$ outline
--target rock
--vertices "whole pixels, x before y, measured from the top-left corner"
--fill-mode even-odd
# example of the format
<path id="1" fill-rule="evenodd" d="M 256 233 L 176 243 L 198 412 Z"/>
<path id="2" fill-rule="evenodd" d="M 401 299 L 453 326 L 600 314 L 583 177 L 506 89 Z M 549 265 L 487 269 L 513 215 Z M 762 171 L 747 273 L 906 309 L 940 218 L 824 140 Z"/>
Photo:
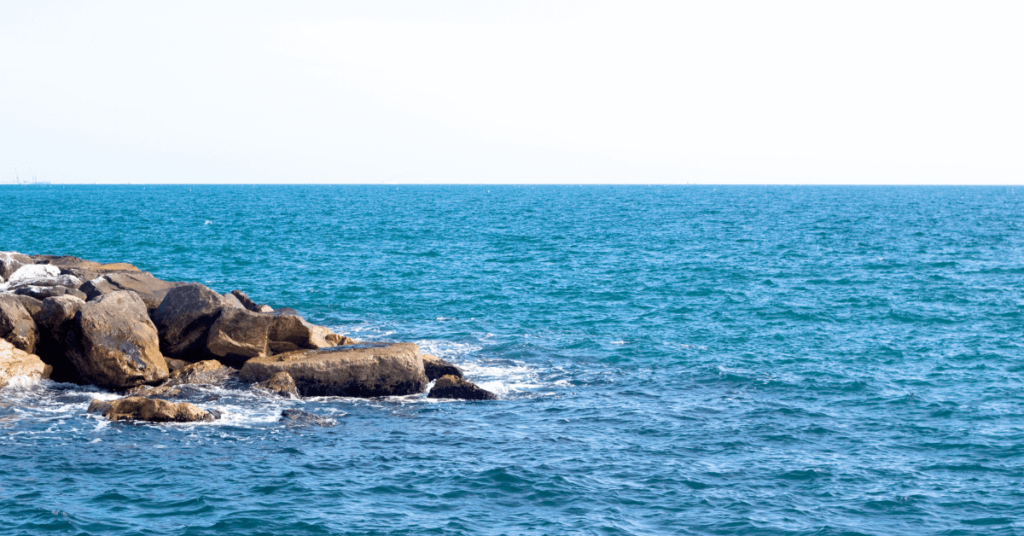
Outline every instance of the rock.
<path id="1" fill-rule="evenodd" d="M 245 306 L 241 303 L 235 295 L 231 293 L 226 293 L 222 295 L 225 301 L 226 306 L 230 308 L 240 309 L 247 310 Z"/>
<path id="2" fill-rule="evenodd" d="M 299 398 L 297 388 L 295 383 L 291 376 L 286 372 L 276 372 L 270 379 L 256 384 L 256 387 L 270 391 L 281 396 Z"/>
<path id="3" fill-rule="evenodd" d="M 189 365 L 189 362 L 177 359 L 169 358 L 165 356 L 164 358 L 170 372 L 172 372 Z"/>
<path id="4" fill-rule="evenodd" d="M 216 413 L 204 411 L 187 402 L 173 403 L 168 401 L 137 396 L 132 396 L 108 402 L 94 399 L 87 411 L 97 413 L 101 413 L 110 421 L 125 420 L 138 420 L 154 422 L 210 422 L 220 417 Z"/>
<path id="5" fill-rule="evenodd" d="M 37 317 L 42 307 L 42 300 L 29 296 L 14 294 L 10 296 L 13 297 L 22 304 L 32 317 L 38 323 Z"/>
<path id="6" fill-rule="evenodd" d="M 333 418 L 324 417 L 300 410 L 294 409 L 286 409 L 281 412 L 282 420 L 288 421 L 293 424 L 302 425 L 310 425 L 322 427 L 334 427 L 339 423 Z"/>
<path id="7" fill-rule="evenodd" d="M 269 355 L 268 335 L 276 319 L 272 316 L 251 312 L 243 308 L 225 308 L 209 330 L 206 349 L 221 362 L 231 366 L 240 367 L 250 358 Z"/>
<path id="8" fill-rule="evenodd" d="M 72 270 L 78 270 L 97 273 L 105 273 L 119 271 L 128 271 L 137 272 L 140 270 L 133 265 L 126 263 L 117 263 L 103 264 L 98 262 L 86 260 L 77 257 L 69 256 L 37 255 L 33 257 L 35 264 L 53 266 L 61 270 L 62 273 L 68 273 Z"/>
<path id="9" fill-rule="evenodd" d="M 317 349 L 338 346 L 352 340 L 333 333 L 325 327 L 310 324 L 297 315 L 291 314 L 282 314 L 278 312 L 271 316 L 274 320 L 269 332 L 269 338 L 272 343 L 271 347 L 275 353 L 279 353 L 304 349 Z"/>
<path id="10" fill-rule="evenodd" d="M 410 343 L 363 345 L 357 347 L 340 349 L 306 350 L 265 357 L 256 357 L 246 362 L 239 374 L 244 381 L 258 382 L 266 381 L 278 372 L 288 372 L 295 382 L 299 393 L 303 396 L 335 396 L 368 397 L 415 394 L 423 391 L 427 384 L 422 357 L 417 345 Z"/>
<path id="11" fill-rule="evenodd" d="M 54 286 L 59 284 L 61 274 L 59 268 L 53 266 L 39 265 L 23 265 L 7 278 L 6 286 L 10 289 L 31 285 L 38 286 Z"/>
<path id="12" fill-rule="evenodd" d="M 88 281 L 81 286 L 80 290 L 87 295 L 87 299 L 91 300 L 105 294 L 122 290 L 129 290 L 138 294 L 146 304 L 147 310 L 153 312 L 158 308 L 170 290 L 182 285 L 182 283 L 164 281 L 157 278 L 148 272 L 135 272 L 133 273 L 117 273 L 107 274 Z"/>
<path id="13" fill-rule="evenodd" d="M 104 387 L 117 388 L 129 388 L 145 383 L 152 384 L 166 379 L 169 374 L 166 364 L 160 352 L 157 329 L 148 316 L 144 302 L 136 293 L 128 291 L 117 291 L 81 305 L 67 335 L 67 345 L 65 353 L 86 382 Z"/>
<path id="14" fill-rule="evenodd" d="M 254 311 L 254 312 L 269 313 L 274 312 L 273 308 L 268 305 L 258 305 Z"/>
<path id="15" fill-rule="evenodd" d="M 83 300 L 87 298 L 86 294 L 75 288 L 71 288 L 63 286 L 23 286 L 15 289 L 14 294 L 28 296 L 40 300 L 44 300 L 49 297 L 53 297 L 65 295 L 69 295 L 77 297 Z"/>
<path id="16" fill-rule="evenodd" d="M 23 377 L 33 380 L 47 379 L 52 369 L 47 365 L 36 355 L 20 350 L 6 340 L 0 339 L 0 388 L 5 387 L 14 377 Z"/>
<path id="17" fill-rule="evenodd" d="M 38 332 L 35 322 L 30 314 L 17 298 L 7 295 L 0 295 L 0 338 L 9 342 L 17 348 L 30 354 L 35 353 L 38 336 Z"/>
<path id="18" fill-rule="evenodd" d="M 250 298 L 246 293 L 240 290 L 236 289 L 231 292 L 242 305 L 247 309 L 254 312 L 262 312 L 258 310 L 259 306 L 254 302 Z"/>
<path id="19" fill-rule="evenodd" d="M 170 373 L 169 378 L 163 385 L 170 386 L 188 384 L 218 384 L 229 378 L 237 372 L 233 369 L 215 360 L 205 360 L 195 363 L 188 364 Z"/>
<path id="20" fill-rule="evenodd" d="M 82 379 L 77 369 L 68 356 L 67 349 L 69 345 L 68 336 L 71 330 L 74 318 L 85 302 L 79 298 L 72 296 L 50 297 L 43 301 L 40 312 L 34 317 L 39 331 L 38 352 L 41 358 L 47 363 L 53 366 L 53 373 L 51 379 L 58 382 L 81 383 Z"/>
<path id="21" fill-rule="evenodd" d="M 436 380 L 446 375 L 451 375 L 459 378 L 463 378 L 463 372 L 458 367 L 451 363 L 430 354 L 423 354 L 424 367 L 427 378 L 431 381 Z"/>
<path id="22" fill-rule="evenodd" d="M 31 257 L 15 252 L 0 252 L 0 282 L 8 280 L 10 276 L 23 266 L 35 264 Z"/>
<path id="23" fill-rule="evenodd" d="M 188 283 L 170 289 L 157 309 L 153 312 L 153 320 L 160 334 L 160 348 L 165 355 L 190 361 L 198 361 L 209 355 L 206 345 L 210 327 L 214 324 L 225 307 L 224 298 L 214 291 L 198 283 Z"/>
<path id="24" fill-rule="evenodd" d="M 176 386 L 170 385 L 164 385 L 153 387 L 146 385 L 141 385 L 128 390 L 126 394 L 133 396 L 158 397 L 163 398 L 177 398 L 183 396 L 183 391 Z"/>
<path id="25" fill-rule="evenodd" d="M 428 398 L 441 399 L 487 400 L 496 400 L 498 397 L 494 394 L 479 387 L 471 383 L 453 375 L 447 375 L 438 379 L 433 387 L 428 394 Z"/>

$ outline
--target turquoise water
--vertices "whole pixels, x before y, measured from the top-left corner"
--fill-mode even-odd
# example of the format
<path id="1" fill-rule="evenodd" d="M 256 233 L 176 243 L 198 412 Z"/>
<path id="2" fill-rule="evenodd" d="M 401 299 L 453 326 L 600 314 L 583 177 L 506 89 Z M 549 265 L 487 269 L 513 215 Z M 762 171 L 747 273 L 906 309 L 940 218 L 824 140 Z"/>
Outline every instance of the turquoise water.
<path id="1" fill-rule="evenodd" d="M 222 292 L 241 287 L 261 303 L 294 307 L 312 320 L 362 340 L 411 341 L 462 366 L 470 379 L 502 395 L 499 402 L 436 402 L 424 398 L 275 400 L 238 385 L 203 392 L 195 402 L 225 412 L 222 422 L 196 425 L 112 425 L 84 412 L 95 389 L 48 382 L 0 390 L 0 533 L 7 534 L 1024 534 L 1024 193 L 1011 188 L 765 187 L 262 186 L 0 186 L 0 250 L 74 255 L 100 261 L 128 261 L 165 279 L 200 281 Z M 336 419 L 335 427 L 303 427 L 278 420 L 289 407 Z"/>

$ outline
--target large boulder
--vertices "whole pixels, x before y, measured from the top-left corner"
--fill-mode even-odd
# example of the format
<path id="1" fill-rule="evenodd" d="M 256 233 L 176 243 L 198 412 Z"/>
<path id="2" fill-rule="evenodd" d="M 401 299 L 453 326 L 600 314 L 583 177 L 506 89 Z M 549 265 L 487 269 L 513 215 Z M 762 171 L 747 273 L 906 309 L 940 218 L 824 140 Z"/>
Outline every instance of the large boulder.
<path id="1" fill-rule="evenodd" d="M 498 398 L 496 395 L 460 378 L 453 375 L 447 375 L 438 379 L 428 394 L 428 398 L 439 399 L 489 400 L 494 400 Z"/>
<path id="2" fill-rule="evenodd" d="M 246 362 L 240 373 L 241 380 L 255 382 L 266 381 L 279 372 L 288 372 L 295 382 L 299 393 L 303 396 L 333 396 L 370 397 L 412 394 L 422 392 L 428 383 L 424 370 L 422 356 L 417 345 L 409 343 L 362 345 L 351 348 L 337 348 L 300 351 L 271 356 L 253 358 Z"/>
<path id="3" fill-rule="evenodd" d="M 221 362 L 239 368 L 250 358 L 269 355 L 268 334 L 275 320 L 274 316 L 251 312 L 245 308 L 224 308 L 209 330 L 207 341 L 207 350 Z"/>
<path id="4" fill-rule="evenodd" d="M 66 354 L 86 382 L 109 388 L 128 388 L 143 384 L 152 384 L 166 379 L 169 374 L 166 363 L 160 351 L 158 332 L 148 315 L 144 302 L 135 292 L 119 291 L 101 297 L 94 301 L 83 304 L 75 317 L 67 337 L 68 343 Z"/>
<path id="5" fill-rule="evenodd" d="M 197 283 L 188 283 L 170 289 L 159 306 L 153 313 L 152 317 L 160 336 L 160 348 L 165 355 L 190 361 L 202 360 L 210 355 L 206 347 L 210 327 L 216 322 L 222 311 L 227 307 L 222 296 L 205 286 Z"/>
<path id="6" fill-rule="evenodd" d="M 93 400 L 87 411 L 91 413 L 101 413 L 110 421 L 125 420 L 136 420 L 154 422 L 208 422 L 218 419 L 219 415 L 214 412 L 207 412 L 187 402 L 173 403 L 168 401 L 137 396 L 132 396 L 111 401 Z"/>
<path id="7" fill-rule="evenodd" d="M 102 295 L 124 290 L 129 290 L 138 294 L 145 303 L 148 310 L 152 312 L 158 308 L 170 290 L 183 284 L 182 283 L 160 280 L 148 272 L 130 272 L 126 273 L 113 273 L 104 275 L 88 281 L 81 286 L 80 290 L 87 295 L 87 299 L 92 300 Z"/>
<path id="8" fill-rule="evenodd" d="M 62 275 L 57 267 L 45 265 L 23 265 L 7 278 L 5 285 L 10 291 L 21 287 L 30 286 L 44 287 L 51 286 L 63 286 L 76 289 L 82 285 L 82 281 L 78 278 L 72 275 Z"/>
<path id="9" fill-rule="evenodd" d="M 429 380 L 433 381 L 447 375 L 452 375 L 462 379 L 464 373 L 455 365 L 436 356 L 429 354 L 423 354 L 425 372 Z"/>
<path id="10" fill-rule="evenodd" d="M 84 300 L 73 296 L 60 296 L 45 299 L 42 303 L 39 313 L 34 316 L 39 332 L 38 353 L 45 362 L 53 366 L 53 372 L 51 379 L 59 382 L 82 383 L 82 378 L 77 368 L 68 356 L 68 351 L 69 344 L 68 335 L 71 331 L 74 320 L 78 312 L 85 304 Z"/>
<path id="11" fill-rule="evenodd" d="M 28 296 L 23 295 L 13 294 L 13 297 L 22 304 L 32 317 L 38 324 L 37 315 L 41 310 L 42 300 Z"/>
<path id="12" fill-rule="evenodd" d="M 0 283 L 6 280 L 22 266 L 35 264 L 31 257 L 15 252 L 0 252 Z"/>
<path id="13" fill-rule="evenodd" d="M 5 339 L 19 349 L 31 354 L 35 352 L 38 335 L 37 327 L 31 315 L 16 297 L 8 295 L 0 295 L 0 339 Z"/>
<path id="14" fill-rule="evenodd" d="M 36 355 L 20 350 L 5 340 L 0 339 L 0 388 L 5 387 L 14 377 L 23 377 L 34 380 L 49 378 L 51 368 L 47 365 Z"/>

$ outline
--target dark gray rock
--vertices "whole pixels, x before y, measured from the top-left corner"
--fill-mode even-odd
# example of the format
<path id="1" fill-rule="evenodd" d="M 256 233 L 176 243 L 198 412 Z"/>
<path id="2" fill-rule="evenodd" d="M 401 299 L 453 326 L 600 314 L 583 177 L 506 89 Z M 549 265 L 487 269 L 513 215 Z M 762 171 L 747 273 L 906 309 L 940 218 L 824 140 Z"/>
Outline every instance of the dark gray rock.
<path id="1" fill-rule="evenodd" d="M 294 409 L 284 409 L 281 414 L 282 420 L 294 425 L 300 425 L 326 427 L 333 427 L 337 425 L 338 421 L 332 418 L 320 416 L 305 411 Z"/>
<path id="2" fill-rule="evenodd" d="M 53 367 L 52 379 L 59 382 L 78 383 L 84 383 L 77 369 L 68 356 L 67 350 L 69 344 L 68 335 L 72 329 L 73 321 L 81 307 L 85 305 L 85 301 L 73 296 L 60 296 L 49 298 L 43 301 L 40 311 L 35 317 L 39 333 L 38 354 L 45 362 Z"/>
<path id="3" fill-rule="evenodd" d="M 458 377 L 450 375 L 439 378 L 428 394 L 428 398 L 439 399 L 489 400 L 496 400 L 498 397 L 494 394 Z"/>
<path id="4" fill-rule="evenodd" d="M 240 290 L 236 289 L 230 293 L 235 296 L 244 307 L 249 310 L 255 312 L 262 312 L 258 310 L 259 306 L 244 292 Z"/>
<path id="5" fill-rule="evenodd" d="M 197 283 L 188 283 L 170 289 L 158 308 L 154 311 L 152 317 L 160 335 L 160 348 L 164 355 L 189 361 L 198 361 L 210 356 L 206 346 L 210 328 L 217 320 L 222 312 L 227 306 L 222 296 L 209 288 Z"/>
<path id="6" fill-rule="evenodd" d="M 87 298 L 86 294 L 77 289 L 61 286 L 24 286 L 16 289 L 13 294 L 28 296 L 40 300 L 45 300 L 46 298 L 67 295 L 75 296 L 83 300 Z"/>
<path id="7" fill-rule="evenodd" d="M 42 306 L 42 300 L 34 298 L 30 296 L 12 294 L 13 297 L 22 304 L 32 317 L 38 323 L 37 316 L 41 310 Z"/>
<path id="8" fill-rule="evenodd" d="M 428 380 L 433 381 L 447 375 L 452 375 L 462 379 L 463 373 L 458 367 L 451 363 L 430 354 L 423 354 L 424 367 Z"/>
<path id="9" fill-rule="evenodd" d="M 0 338 L 8 341 L 15 347 L 30 354 L 35 354 L 38 337 L 38 332 L 34 319 L 16 297 L 8 295 L 0 295 Z"/>
<path id="10" fill-rule="evenodd" d="M 165 361 L 160 352 L 158 332 L 148 315 L 145 304 L 135 292 L 120 291 L 102 296 L 95 300 L 81 305 L 68 332 L 66 354 L 86 382 L 103 387 L 123 389 L 145 384 L 152 384 L 167 379 L 169 372 Z"/>

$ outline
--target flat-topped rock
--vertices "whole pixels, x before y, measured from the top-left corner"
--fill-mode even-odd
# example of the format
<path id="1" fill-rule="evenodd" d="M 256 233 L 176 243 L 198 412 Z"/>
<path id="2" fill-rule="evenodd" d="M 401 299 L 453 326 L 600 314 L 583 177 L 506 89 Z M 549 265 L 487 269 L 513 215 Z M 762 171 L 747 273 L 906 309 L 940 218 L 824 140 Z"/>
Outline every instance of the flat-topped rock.
<path id="1" fill-rule="evenodd" d="M 109 401 L 94 399 L 87 410 L 91 413 L 101 413 L 110 421 L 125 420 L 136 420 L 154 422 L 210 422 L 220 417 L 217 413 L 205 411 L 192 404 L 185 402 L 175 403 L 164 400 L 135 396 Z"/>
<path id="2" fill-rule="evenodd" d="M 106 274 L 86 282 L 78 289 L 86 294 L 87 299 L 91 300 L 105 294 L 123 290 L 128 290 L 137 293 L 146 305 L 147 309 L 152 312 L 158 308 L 170 290 L 184 284 L 177 282 L 170 282 L 158 279 L 148 272 L 137 272 Z"/>
<path id="3" fill-rule="evenodd" d="M 22 377 L 31 380 L 47 379 L 52 369 L 41 360 L 39 356 L 22 351 L 14 346 L 6 340 L 0 339 L 0 388 L 4 387 L 14 378 Z"/>
<path id="4" fill-rule="evenodd" d="M 414 394 L 422 392 L 428 383 L 424 370 L 422 355 L 418 346 L 411 343 L 371 344 L 346 347 L 291 352 L 272 356 L 254 358 L 247 361 L 240 372 L 240 376 L 244 381 L 259 382 L 268 380 L 279 372 L 287 372 L 295 382 L 298 392 L 303 396 L 333 396 L 370 397 Z"/>

